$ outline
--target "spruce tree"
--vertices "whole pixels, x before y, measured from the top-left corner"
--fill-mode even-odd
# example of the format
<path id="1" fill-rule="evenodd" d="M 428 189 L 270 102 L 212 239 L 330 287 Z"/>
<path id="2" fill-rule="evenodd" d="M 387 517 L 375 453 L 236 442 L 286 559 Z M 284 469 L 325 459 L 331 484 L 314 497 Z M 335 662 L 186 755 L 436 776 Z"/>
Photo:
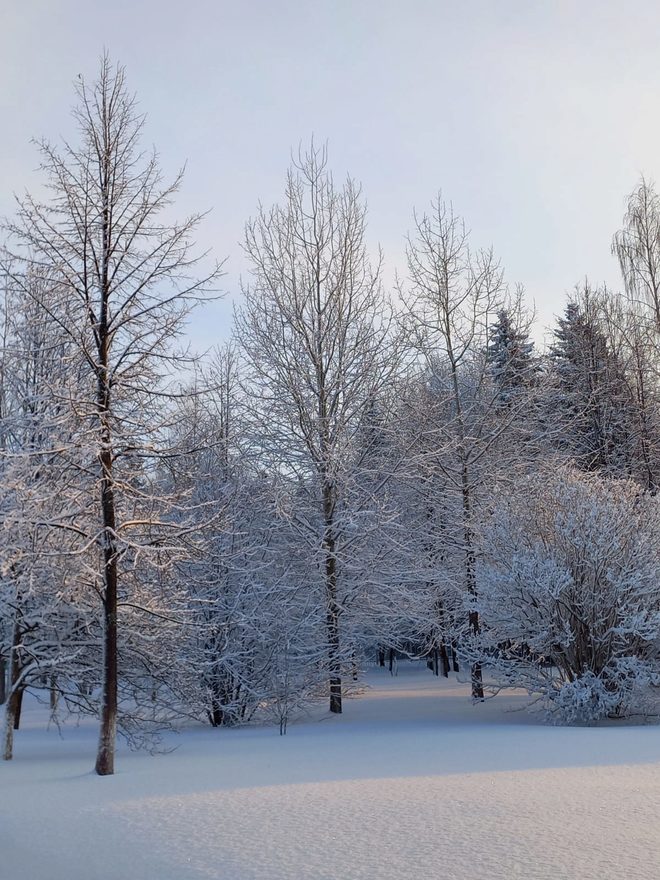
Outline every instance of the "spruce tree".
<path id="1" fill-rule="evenodd" d="M 622 475 L 629 472 L 631 451 L 628 424 L 629 394 L 622 366 L 609 345 L 598 318 L 598 309 L 587 287 L 576 300 L 569 303 L 554 332 L 555 341 L 550 350 L 551 380 L 549 423 L 555 430 L 559 447 L 570 454 L 582 469 Z"/>
<path id="2" fill-rule="evenodd" d="M 538 372 L 538 364 L 534 356 L 534 343 L 530 340 L 526 329 L 518 325 L 510 309 L 503 308 L 498 311 L 496 321 L 489 329 L 489 340 L 486 354 L 492 378 L 498 390 L 498 398 L 505 403 L 522 391 L 528 388 L 535 382 Z"/>

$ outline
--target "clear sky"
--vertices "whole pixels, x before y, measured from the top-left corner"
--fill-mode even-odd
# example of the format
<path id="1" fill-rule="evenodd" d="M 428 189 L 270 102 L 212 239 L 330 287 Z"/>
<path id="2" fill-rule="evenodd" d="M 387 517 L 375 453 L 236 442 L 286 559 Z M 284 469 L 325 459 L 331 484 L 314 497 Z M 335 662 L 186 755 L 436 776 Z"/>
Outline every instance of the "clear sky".
<path id="1" fill-rule="evenodd" d="M 201 244 L 227 260 L 227 301 L 207 309 L 190 327 L 195 344 L 206 346 L 226 338 L 243 261 L 239 245 L 244 223 L 260 199 L 268 204 L 280 197 L 291 148 L 313 135 L 329 142 L 331 168 L 340 176 L 348 171 L 363 184 L 370 211 L 369 241 L 385 250 L 387 277 L 403 264 L 403 241 L 414 205 L 423 208 L 440 188 L 472 227 L 474 244 L 495 247 L 510 282 L 523 282 L 544 325 L 561 310 L 565 293 L 584 276 L 618 285 L 618 271 L 610 250 L 611 235 L 621 222 L 626 197 L 641 173 L 660 178 L 660 3 L 650 0 L 405 0 L 106 0 L 0 0 L 0 213 L 12 210 L 11 193 L 36 186 L 38 158 L 29 138 L 72 135 L 73 80 L 80 73 L 92 80 L 103 46 L 127 68 L 128 81 L 148 115 L 147 137 L 158 149 L 166 172 L 189 162 L 179 206 L 182 213 L 213 208 L 199 235 Z"/>

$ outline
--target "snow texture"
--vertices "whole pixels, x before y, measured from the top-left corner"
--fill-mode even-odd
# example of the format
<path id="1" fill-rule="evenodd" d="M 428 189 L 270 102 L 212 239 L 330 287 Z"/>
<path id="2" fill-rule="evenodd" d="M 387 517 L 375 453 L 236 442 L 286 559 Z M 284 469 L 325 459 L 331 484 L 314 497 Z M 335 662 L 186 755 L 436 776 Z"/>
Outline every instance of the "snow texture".
<path id="1" fill-rule="evenodd" d="M 369 674 L 370 691 L 346 704 L 343 717 L 325 717 L 292 725 L 284 738 L 272 728 L 233 730 L 191 729 L 172 741 L 177 750 L 156 756 L 120 750 L 117 776 L 98 778 L 91 773 L 96 735 L 94 724 L 43 732 L 43 709 L 29 704 L 13 763 L 0 766 L 0 877 L 4 880 L 198 880 L 368 880 L 414 877 L 449 877 L 453 880 L 523 879 L 534 880 L 606 880 L 623 877 L 656 880 L 660 863 L 660 736 L 656 726 L 547 727 L 520 710 L 526 698 L 515 694 L 472 706 L 465 684 L 435 678 L 420 665 L 401 663 L 396 679 L 379 669 Z"/>

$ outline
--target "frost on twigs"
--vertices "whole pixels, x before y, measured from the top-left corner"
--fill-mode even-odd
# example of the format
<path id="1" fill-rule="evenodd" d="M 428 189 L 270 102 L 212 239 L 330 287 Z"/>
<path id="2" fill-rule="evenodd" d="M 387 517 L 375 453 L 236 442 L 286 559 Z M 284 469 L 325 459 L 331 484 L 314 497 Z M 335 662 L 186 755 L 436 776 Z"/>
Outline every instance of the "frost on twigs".
<path id="1" fill-rule="evenodd" d="M 497 498 L 497 507 L 482 536 L 481 589 L 479 603 L 484 625 L 478 650 L 499 685 L 523 687 L 538 697 L 552 719 L 562 722 L 589 722 L 648 711 L 660 679 L 660 597 L 657 586 L 660 570 L 660 532 L 657 499 L 629 481 L 610 481 L 565 467 L 528 478 L 523 484 Z"/>

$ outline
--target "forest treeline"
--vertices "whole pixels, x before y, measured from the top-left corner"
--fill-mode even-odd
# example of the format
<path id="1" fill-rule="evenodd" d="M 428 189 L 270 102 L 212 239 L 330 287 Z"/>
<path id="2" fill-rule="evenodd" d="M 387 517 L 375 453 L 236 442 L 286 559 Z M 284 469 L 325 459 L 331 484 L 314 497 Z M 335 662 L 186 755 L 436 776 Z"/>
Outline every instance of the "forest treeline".
<path id="1" fill-rule="evenodd" d="M 365 200 L 355 180 L 334 181 L 325 149 L 312 145 L 293 161 L 279 205 L 259 209 L 246 225 L 243 244 L 248 266 L 229 343 L 200 358 L 186 347 L 186 322 L 192 310 L 217 293 L 221 269 L 194 248 L 200 215 L 172 222 L 172 205 L 182 179 L 165 180 L 156 155 L 141 146 L 144 123 L 121 69 L 104 58 L 95 83 L 77 82 L 77 139 L 59 145 L 40 141 L 43 196 L 24 196 L 3 226 L 0 385 L 0 696 L 5 708 L 4 757 L 10 759 L 26 691 L 48 702 L 55 717 L 91 713 L 101 720 L 96 772 L 113 773 L 117 729 L 138 745 L 181 720 L 205 720 L 216 727 L 269 718 L 285 733 L 288 720 L 315 699 L 339 714 L 365 663 L 394 651 L 427 659 L 436 675 L 461 668 L 477 700 L 504 687 L 525 687 L 552 718 L 569 723 L 652 711 L 660 674 L 660 201 L 651 181 L 638 182 L 610 246 L 622 272 L 619 291 L 580 281 L 542 348 L 534 344 L 533 317 L 522 288 L 510 285 L 494 252 L 474 244 L 461 217 L 439 196 L 411 219 L 404 264 L 391 291 L 381 281 L 381 256 L 367 251 Z"/>

